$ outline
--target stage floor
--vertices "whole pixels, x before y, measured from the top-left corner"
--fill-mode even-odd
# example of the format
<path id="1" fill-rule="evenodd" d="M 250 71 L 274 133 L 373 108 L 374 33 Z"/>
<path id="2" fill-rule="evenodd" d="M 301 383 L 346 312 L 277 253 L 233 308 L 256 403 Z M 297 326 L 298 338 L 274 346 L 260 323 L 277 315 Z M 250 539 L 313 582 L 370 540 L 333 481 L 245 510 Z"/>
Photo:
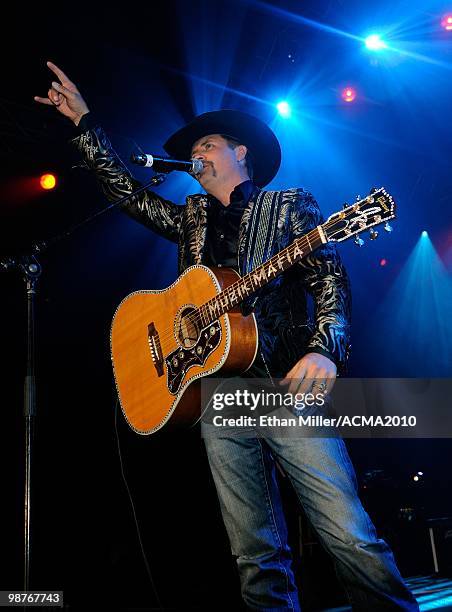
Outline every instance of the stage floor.
<path id="1" fill-rule="evenodd" d="M 421 612 L 432 610 L 439 610 L 443 612 L 448 611 L 452 611 L 452 579 L 448 577 L 440 577 L 432 575 L 433 576 L 420 576 L 407 579 L 406 583 L 414 594 L 419 604 Z M 331 608 L 325 609 L 321 612 L 348 612 L 352 608 L 347 606 L 345 607 Z"/>

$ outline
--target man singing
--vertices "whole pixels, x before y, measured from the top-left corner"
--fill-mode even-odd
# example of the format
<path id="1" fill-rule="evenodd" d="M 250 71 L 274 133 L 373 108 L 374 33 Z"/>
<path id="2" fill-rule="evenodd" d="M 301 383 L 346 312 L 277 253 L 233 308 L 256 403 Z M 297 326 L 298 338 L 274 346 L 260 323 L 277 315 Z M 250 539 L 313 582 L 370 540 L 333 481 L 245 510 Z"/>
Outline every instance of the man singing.
<path id="1" fill-rule="evenodd" d="M 275 473 L 276 460 L 286 473 L 322 544 L 331 555 L 354 610 L 419 610 L 416 601 L 404 584 L 387 543 L 377 537 L 374 526 L 358 499 L 355 475 L 343 441 L 339 437 L 321 438 L 232 437 L 225 434 L 204 437 L 208 456 L 233 554 L 237 557 L 243 600 L 251 610 L 300 610 L 292 568 L 285 521 Z M 244 275 L 323 221 L 314 196 L 300 188 L 268 193 L 263 188 L 276 176 L 282 156 L 277 138 L 266 124 L 245 112 L 222 110 L 203 114 L 171 136 L 163 146 L 169 155 L 178 159 L 198 158 L 204 167 L 196 178 L 206 193 L 189 196 L 181 207 L 150 191 L 142 192 L 123 207 L 124 211 L 160 235 L 178 244 L 179 274 L 193 264 L 230 267 Z M 303 393 L 317 388 L 329 392 L 338 371 L 344 370 L 348 352 L 350 320 L 350 290 L 347 276 L 334 247 L 326 245 L 290 268 L 245 302 L 241 312 L 255 314 L 259 333 L 258 354 L 246 377 L 284 377 L 290 393 Z M 113 201 L 128 194 L 139 186 L 112 148 L 110 142 L 73 83 L 56 65 L 47 63 L 58 79 L 49 89 L 47 98 L 35 97 L 36 102 L 54 106 L 77 126 L 78 134 L 73 141 L 88 167 L 95 173 L 106 196 Z M 313 297 L 315 318 L 311 325 L 307 309 L 307 292 Z"/>

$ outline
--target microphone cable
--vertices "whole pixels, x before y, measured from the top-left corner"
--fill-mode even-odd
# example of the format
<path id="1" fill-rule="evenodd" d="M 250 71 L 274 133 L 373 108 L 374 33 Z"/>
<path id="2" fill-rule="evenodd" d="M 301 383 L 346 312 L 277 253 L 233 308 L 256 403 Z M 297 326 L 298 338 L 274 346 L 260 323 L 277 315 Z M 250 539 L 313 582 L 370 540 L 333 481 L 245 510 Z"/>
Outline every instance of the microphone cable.
<path id="1" fill-rule="evenodd" d="M 114 413 L 114 422 L 120 468 L 123 481 L 127 492 L 131 507 L 141 552 L 146 571 L 154 594 L 157 601 L 159 610 L 165 610 L 160 599 L 152 574 L 149 563 L 147 558 L 142 539 L 141 532 L 136 512 L 135 505 L 125 474 L 119 437 L 117 414 L 118 414 L 119 398 L 116 392 L 116 399 Z"/>

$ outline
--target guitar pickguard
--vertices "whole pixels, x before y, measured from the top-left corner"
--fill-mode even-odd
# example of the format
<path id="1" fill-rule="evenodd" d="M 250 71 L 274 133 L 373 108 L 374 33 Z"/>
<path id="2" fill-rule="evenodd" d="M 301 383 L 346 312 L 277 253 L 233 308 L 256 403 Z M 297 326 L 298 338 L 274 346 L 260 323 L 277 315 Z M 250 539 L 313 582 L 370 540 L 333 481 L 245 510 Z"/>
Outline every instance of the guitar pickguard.
<path id="1" fill-rule="evenodd" d="M 181 387 L 186 374 L 189 369 L 194 366 L 203 366 L 207 359 L 220 343 L 221 339 L 221 325 L 219 321 L 215 321 L 201 331 L 199 338 L 196 343 L 192 348 L 188 349 L 181 347 L 178 348 L 166 356 L 165 360 L 167 372 L 167 384 L 169 392 L 173 394 L 177 394 Z"/>

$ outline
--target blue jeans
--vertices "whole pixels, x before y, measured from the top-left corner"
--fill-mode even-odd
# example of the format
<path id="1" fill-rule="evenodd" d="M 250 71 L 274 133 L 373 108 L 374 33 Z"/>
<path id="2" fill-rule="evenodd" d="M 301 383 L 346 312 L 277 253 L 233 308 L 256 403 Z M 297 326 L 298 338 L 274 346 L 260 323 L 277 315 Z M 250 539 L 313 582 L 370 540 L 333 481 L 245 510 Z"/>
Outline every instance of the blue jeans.
<path id="1" fill-rule="evenodd" d="M 336 571 L 348 595 L 354 610 L 372 611 L 385 610 L 419 610 L 415 599 L 405 585 L 396 566 L 392 553 L 385 541 L 378 539 L 373 524 L 362 506 L 357 494 L 356 477 L 343 440 L 339 438 L 269 438 L 208 435 L 212 426 L 203 423 L 203 432 L 209 460 L 233 554 L 237 557 L 243 599 L 249 608 L 259 610 L 300 610 L 298 596 L 291 565 L 291 554 L 287 541 L 287 531 L 275 474 L 275 458 L 286 472 L 309 519 L 323 544 L 334 560 Z"/>

